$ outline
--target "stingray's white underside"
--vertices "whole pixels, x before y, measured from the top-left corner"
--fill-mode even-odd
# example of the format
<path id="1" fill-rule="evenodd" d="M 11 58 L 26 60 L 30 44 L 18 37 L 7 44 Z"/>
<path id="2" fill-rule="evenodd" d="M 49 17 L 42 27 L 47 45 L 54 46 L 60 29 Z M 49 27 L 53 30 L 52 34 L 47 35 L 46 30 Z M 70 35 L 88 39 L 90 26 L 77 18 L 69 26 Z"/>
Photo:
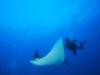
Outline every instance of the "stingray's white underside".
<path id="1" fill-rule="evenodd" d="M 34 64 L 32 65 L 42 66 L 51 65 L 55 65 L 59 64 L 63 62 L 65 58 L 64 48 L 63 44 L 63 40 L 61 39 L 59 39 L 55 44 L 51 50 L 47 55 L 40 59 L 31 60 L 30 63 Z"/>

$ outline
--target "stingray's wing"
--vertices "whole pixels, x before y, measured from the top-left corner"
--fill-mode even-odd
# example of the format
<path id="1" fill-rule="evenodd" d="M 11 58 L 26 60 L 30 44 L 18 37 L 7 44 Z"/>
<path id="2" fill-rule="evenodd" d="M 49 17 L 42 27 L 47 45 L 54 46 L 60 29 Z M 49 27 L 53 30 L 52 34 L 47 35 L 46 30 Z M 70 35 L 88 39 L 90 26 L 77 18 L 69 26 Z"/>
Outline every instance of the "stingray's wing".
<path id="1" fill-rule="evenodd" d="M 38 66 L 52 65 L 56 65 L 64 61 L 65 57 L 64 49 L 63 44 L 63 40 L 61 39 L 59 39 L 55 44 L 49 53 L 44 57 L 40 59 L 36 60 L 31 60 L 30 63 L 31 63 Z"/>

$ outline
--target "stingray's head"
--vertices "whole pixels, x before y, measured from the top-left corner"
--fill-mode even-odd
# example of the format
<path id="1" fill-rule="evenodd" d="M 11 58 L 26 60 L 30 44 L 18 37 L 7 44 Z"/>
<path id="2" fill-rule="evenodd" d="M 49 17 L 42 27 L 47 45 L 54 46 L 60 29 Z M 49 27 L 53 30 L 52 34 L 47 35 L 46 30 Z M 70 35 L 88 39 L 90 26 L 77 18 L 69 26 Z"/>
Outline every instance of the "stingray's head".
<path id="1" fill-rule="evenodd" d="M 40 58 L 35 58 L 34 60 L 38 61 Z"/>

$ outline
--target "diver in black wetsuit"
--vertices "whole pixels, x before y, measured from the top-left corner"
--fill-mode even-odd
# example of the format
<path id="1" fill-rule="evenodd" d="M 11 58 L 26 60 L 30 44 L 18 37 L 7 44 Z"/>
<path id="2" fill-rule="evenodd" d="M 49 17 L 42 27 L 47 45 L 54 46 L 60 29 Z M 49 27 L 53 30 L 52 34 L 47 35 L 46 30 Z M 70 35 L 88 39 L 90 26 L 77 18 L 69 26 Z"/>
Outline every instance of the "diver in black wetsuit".
<path id="1" fill-rule="evenodd" d="M 74 55 L 78 54 L 76 53 L 78 49 L 84 49 L 84 45 L 86 42 L 87 41 L 79 42 L 79 45 L 77 45 L 77 40 L 71 40 L 67 38 L 66 37 L 64 44 L 65 50 L 67 48 L 71 51 L 72 51 Z"/>

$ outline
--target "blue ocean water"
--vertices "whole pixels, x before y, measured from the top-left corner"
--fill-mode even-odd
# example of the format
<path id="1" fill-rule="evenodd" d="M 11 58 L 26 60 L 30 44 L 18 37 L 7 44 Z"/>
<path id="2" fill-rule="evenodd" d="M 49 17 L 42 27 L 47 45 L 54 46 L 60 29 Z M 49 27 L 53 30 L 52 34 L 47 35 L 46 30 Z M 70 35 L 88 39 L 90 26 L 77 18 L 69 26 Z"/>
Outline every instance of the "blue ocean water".
<path id="1" fill-rule="evenodd" d="M 100 75 L 100 25 L 100 1 L 98 0 L 0 0 L 0 75 Z M 34 58 L 34 52 L 37 51 L 43 56 L 45 56 L 51 49 L 55 43 L 59 38 L 68 38 L 75 39 L 80 41 L 87 40 L 87 43 L 84 50 L 79 50 L 78 49 L 76 57 L 71 51 L 67 50 L 69 49 L 65 50 L 66 58 L 68 63 L 64 64 L 63 63 L 59 65 L 53 66 L 37 67 L 28 62 Z"/>

